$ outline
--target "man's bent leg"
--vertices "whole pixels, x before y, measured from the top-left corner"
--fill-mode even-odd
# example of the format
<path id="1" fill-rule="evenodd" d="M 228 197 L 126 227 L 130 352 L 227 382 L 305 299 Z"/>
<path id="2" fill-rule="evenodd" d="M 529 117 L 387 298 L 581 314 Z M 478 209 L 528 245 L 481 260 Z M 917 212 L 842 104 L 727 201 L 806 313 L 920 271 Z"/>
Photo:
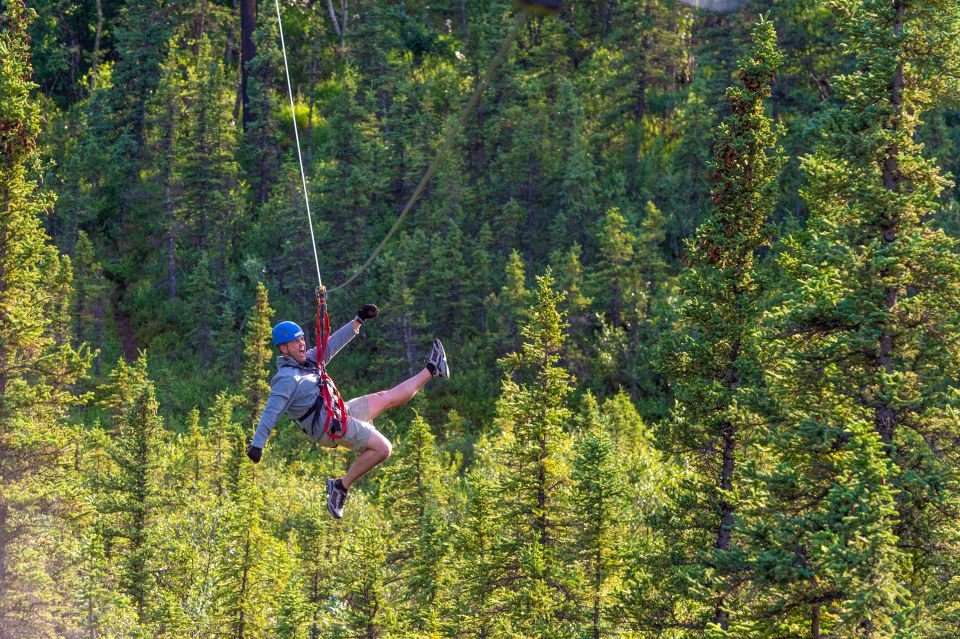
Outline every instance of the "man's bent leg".
<path id="1" fill-rule="evenodd" d="M 392 452 L 392 444 L 380 433 L 374 430 L 370 436 L 365 448 L 361 451 L 345 475 L 340 480 L 345 489 L 349 489 L 353 483 L 377 465 L 389 458 Z"/>
<path id="2" fill-rule="evenodd" d="M 385 410 L 403 405 L 412 399 L 417 393 L 432 377 L 428 369 L 423 370 L 391 389 L 370 394 L 363 397 L 368 404 L 367 415 L 359 417 L 365 421 L 373 421 Z"/>

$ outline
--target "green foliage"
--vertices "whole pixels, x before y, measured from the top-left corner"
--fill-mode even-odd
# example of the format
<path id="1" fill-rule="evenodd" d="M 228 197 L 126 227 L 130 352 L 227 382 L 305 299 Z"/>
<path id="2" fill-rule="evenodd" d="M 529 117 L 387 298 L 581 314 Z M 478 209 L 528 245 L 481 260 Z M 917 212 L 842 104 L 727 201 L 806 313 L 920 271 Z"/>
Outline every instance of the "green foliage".
<path id="1" fill-rule="evenodd" d="M 570 412 L 565 403 L 571 389 L 569 374 L 558 365 L 563 342 L 563 318 L 556 307 L 564 296 L 552 290 L 554 282 L 549 271 L 537 279 L 536 301 L 527 311 L 527 322 L 521 328 L 522 346 L 518 352 L 506 355 L 500 362 L 506 373 L 498 406 L 498 421 L 503 431 L 495 457 L 498 470 L 497 496 L 500 507 L 497 517 L 501 533 L 495 547 L 498 559 L 495 570 L 503 582 L 515 584 L 499 595 L 509 612 L 512 633 L 571 637 L 574 631 L 570 597 L 574 577 L 563 561 L 564 547 L 570 536 L 569 440 L 565 431 Z"/>
<path id="2" fill-rule="evenodd" d="M 954 240 L 928 222 L 948 181 L 914 138 L 923 112 L 957 98 L 957 83 L 942 73 L 960 61 L 957 6 L 934 2 L 899 2 L 889 5 L 867 1 L 838 7 L 839 23 L 846 47 L 856 56 L 856 70 L 836 78 L 835 87 L 843 102 L 818 119 L 819 146 L 802 161 L 810 185 L 802 193 L 812 213 L 807 229 L 790 239 L 780 263 L 789 275 L 782 304 L 771 314 L 783 359 L 775 365 L 777 396 L 799 437 L 805 437 L 816 470 L 799 479 L 817 499 L 806 501 L 816 535 L 841 535 L 854 522 L 870 549 L 848 573 L 832 568 L 816 586 L 836 593 L 829 608 L 809 613 L 838 628 L 866 627 L 873 637 L 929 632 L 950 634 L 951 622 L 921 621 L 925 601 L 940 600 L 935 584 L 951 580 L 941 569 L 941 547 L 931 539 L 956 539 L 954 526 L 946 524 L 943 513 L 957 513 L 951 455 L 932 454 L 947 431 L 936 415 L 953 408 L 954 394 L 947 390 L 956 380 L 955 344 L 942 330 L 956 325 L 956 274 L 960 268 Z M 826 543 L 823 563 L 838 566 L 833 543 Z M 841 531 L 827 523 L 845 515 Z"/>
<path id="3" fill-rule="evenodd" d="M 592 396 L 588 395 L 584 405 L 586 412 L 582 434 L 579 439 L 571 477 L 574 483 L 575 518 L 578 524 L 574 543 L 575 561 L 580 565 L 584 576 L 581 597 L 584 603 L 578 616 L 584 620 L 582 634 L 596 637 L 605 635 L 615 626 L 610 617 L 611 593 L 615 590 L 623 562 L 624 539 L 626 530 L 624 469 L 620 465 L 611 437 L 603 428 L 598 407 Z"/>
<path id="4" fill-rule="evenodd" d="M 61 258 L 40 223 L 54 202 L 52 195 L 39 189 L 41 162 L 36 143 L 41 121 L 39 105 L 30 98 L 31 85 L 27 27 L 34 13 L 17 0 L 0 6 L 0 225 L 0 448 L 0 615 L 4 626 L 21 628 L 24 633 L 42 633 L 53 624 L 64 595 L 57 587 L 58 557 L 69 550 L 62 537 L 61 516 L 72 508 L 74 478 L 70 476 L 68 453 L 75 435 L 64 423 L 69 409 L 80 401 L 70 390 L 85 374 L 90 359 L 85 349 L 74 350 L 67 338 L 71 319 L 67 310 L 72 297 L 70 262 Z"/>
<path id="5" fill-rule="evenodd" d="M 273 310 L 270 306 L 268 292 L 264 284 L 258 281 L 255 301 L 248 317 L 244 348 L 243 367 L 241 373 L 241 406 L 246 410 L 251 428 L 255 427 L 271 390 L 266 380 L 267 369 L 273 358 L 273 351 L 271 341 L 271 325 Z"/>
<path id="6" fill-rule="evenodd" d="M 690 266 L 679 279 L 683 297 L 678 328 L 663 343 L 660 365 L 670 377 L 678 405 L 657 441 L 667 454 L 677 455 L 689 472 L 682 474 L 679 493 L 657 518 L 656 527 L 668 530 L 675 543 L 654 547 L 653 565 L 644 571 L 654 585 L 659 579 L 668 587 L 649 589 L 651 601 L 642 602 L 632 612 L 647 623 L 662 615 L 664 627 L 728 630 L 751 618 L 750 602 L 743 599 L 747 590 L 737 588 L 746 578 L 745 542 L 739 527 L 746 519 L 742 511 L 751 498 L 743 484 L 743 466 L 763 444 L 755 429 L 763 419 L 759 401 L 763 394 L 759 325 L 762 297 L 754 260 L 758 250 L 769 242 L 768 221 L 774 205 L 776 178 L 783 163 L 777 139 L 783 131 L 773 126 L 763 104 L 782 58 L 772 23 L 763 20 L 754 28 L 751 52 L 740 61 L 738 73 L 744 87 L 728 89 L 731 115 L 718 127 L 712 193 L 713 208 L 688 244 Z"/>
<path id="7" fill-rule="evenodd" d="M 350 464 L 350 455 L 309 445 L 297 428 L 279 427 L 280 454 L 250 465 L 243 447 L 268 391 L 270 311 L 311 326 L 316 278 L 291 123 L 298 122 L 323 282 L 333 289 L 368 256 L 400 211 L 516 15 L 510 2 L 331 3 L 281 3 L 296 113 L 290 114 L 273 5 L 259 3 L 247 113 L 240 113 L 237 6 L 219 1 L 33 0 L 33 24 L 19 1 L 4 0 L 0 30 L 0 637 L 602 637 L 955 637 L 958 627 L 957 343 L 957 192 L 945 172 L 957 173 L 958 17 L 950 0 L 777 0 L 750 43 L 756 12 L 710 14 L 665 0 L 565 3 L 559 18 L 531 18 L 406 223 L 367 272 L 329 300 L 335 327 L 368 301 L 382 310 L 330 369 L 347 398 L 381 390 L 420 368 L 430 338 L 443 338 L 455 372 L 377 425 L 398 444 L 393 458 L 352 491 L 344 520 L 328 516 L 323 484 Z M 81 408 L 76 393 L 89 387 L 101 401 Z M 97 351 L 93 380 L 84 379 L 88 347 Z M 127 359 L 100 377 L 122 350 Z M 552 284 L 532 280 L 549 267 Z"/>

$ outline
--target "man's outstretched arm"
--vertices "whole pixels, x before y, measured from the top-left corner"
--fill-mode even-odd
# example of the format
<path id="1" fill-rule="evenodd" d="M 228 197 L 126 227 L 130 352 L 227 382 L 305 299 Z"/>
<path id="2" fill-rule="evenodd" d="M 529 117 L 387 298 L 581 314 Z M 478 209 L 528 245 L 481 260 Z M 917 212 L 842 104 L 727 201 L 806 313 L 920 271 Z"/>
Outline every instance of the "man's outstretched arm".
<path id="1" fill-rule="evenodd" d="M 274 385 L 260 418 L 253 440 L 247 448 L 247 455 L 255 463 L 259 462 L 262 454 L 262 450 L 278 420 L 292 402 L 292 397 L 296 382 L 291 378 L 280 378 Z"/>

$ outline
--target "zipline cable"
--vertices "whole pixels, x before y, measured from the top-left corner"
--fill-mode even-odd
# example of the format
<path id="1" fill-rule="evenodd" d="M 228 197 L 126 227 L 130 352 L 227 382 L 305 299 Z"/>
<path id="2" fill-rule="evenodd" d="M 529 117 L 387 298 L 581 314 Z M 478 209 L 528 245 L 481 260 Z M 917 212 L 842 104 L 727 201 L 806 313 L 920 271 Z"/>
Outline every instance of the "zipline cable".
<path id="1" fill-rule="evenodd" d="M 461 110 L 458 118 L 452 127 L 445 132 L 442 144 L 421 180 L 394 223 L 386 235 L 363 264 L 345 281 L 330 290 L 332 292 L 346 287 L 368 268 L 380 254 L 424 191 L 432 178 L 444 156 L 476 107 L 480 98 L 509 51 L 520 29 L 529 17 L 529 12 L 524 8 L 518 14 L 513 26 L 490 63 L 484 75 L 477 84 L 470 98 Z"/>
<path id="2" fill-rule="evenodd" d="M 319 261 L 313 227 L 304 166 L 301 151 L 299 139 L 295 108 L 284 40 L 279 0 L 275 0 L 276 11 L 286 77 L 292 122 L 294 131 L 296 147 L 305 202 L 312 247 L 317 271 L 319 289 L 323 289 L 322 279 L 320 271 Z"/>

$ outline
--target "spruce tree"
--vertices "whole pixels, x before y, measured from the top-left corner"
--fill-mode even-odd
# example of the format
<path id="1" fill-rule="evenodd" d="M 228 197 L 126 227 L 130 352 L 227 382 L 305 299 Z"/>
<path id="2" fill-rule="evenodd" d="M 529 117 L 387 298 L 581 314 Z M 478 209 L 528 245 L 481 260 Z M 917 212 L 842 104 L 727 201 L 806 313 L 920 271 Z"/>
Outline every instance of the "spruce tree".
<path id="1" fill-rule="evenodd" d="M 280 607 L 286 606 L 286 624 L 291 627 L 298 625 L 304 629 L 307 637 L 317 639 L 328 635 L 330 620 L 328 613 L 328 608 L 335 586 L 342 549 L 341 539 L 345 533 L 330 516 L 326 506 L 326 495 L 310 484 L 298 485 L 294 495 L 300 506 L 290 518 L 290 525 L 295 536 L 297 567 L 294 572 L 294 578 L 300 582 L 300 595 L 285 594 Z"/>
<path id="2" fill-rule="evenodd" d="M 400 614 L 412 632 L 424 633 L 436 632 L 435 617 L 443 613 L 447 603 L 444 598 L 451 576 L 448 570 L 449 541 L 444 534 L 444 523 L 447 513 L 451 478 L 443 468 L 429 424 L 416 414 L 407 432 L 399 441 L 393 463 L 384 477 L 383 496 L 392 524 L 394 541 L 390 554 L 391 564 L 404 592 L 400 599 L 404 604 Z"/>
<path id="3" fill-rule="evenodd" d="M 855 56 L 856 69 L 833 82 L 839 103 L 816 120 L 819 145 L 802 163 L 809 184 L 802 193 L 811 213 L 806 229 L 790 239 L 780 263 L 788 275 L 783 303 L 771 316 L 782 358 L 776 378 L 778 394 L 803 434 L 820 443 L 810 449 L 821 453 L 810 475 L 796 479 L 812 483 L 807 494 L 821 496 L 810 505 L 810 526 L 823 525 L 816 514 L 842 507 L 829 497 L 843 491 L 849 504 L 835 514 L 862 517 L 860 535 L 876 549 L 865 558 L 852 546 L 844 561 L 871 587 L 866 591 L 850 588 L 842 575 L 818 584 L 825 601 L 809 601 L 810 623 L 825 634 L 855 627 L 872 636 L 918 633 L 951 634 L 957 626 L 941 615 L 940 585 L 956 578 L 956 561 L 946 549 L 957 540 L 958 502 L 955 449 L 944 444 L 957 438 L 957 425 L 940 417 L 956 408 L 957 344 L 960 263 L 956 241 L 931 222 L 937 210 L 937 199 L 949 183 L 916 137 L 924 114 L 960 96 L 955 71 L 960 61 L 960 6 L 937 0 L 864 1 L 837 3 L 835 15 L 846 49 Z M 871 436 L 878 438 L 883 471 L 871 457 L 853 477 L 834 460 L 838 453 L 864 455 Z M 864 512 L 868 493 L 874 506 L 872 518 Z M 831 529 L 813 528 L 803 534 L 826 534 Z M 824 486 L 824 471 L 839 472 Z M 859 431 L 864 424 L 872 424 L 873 435 Z M 892 498 L 896 514 L 883 513 Z M 808 558 L 811 568 L 829 564 Z M 783 595 L 794 602 L 800 595 L 794 591 Z M 794 552 L 809 552 L 805 543 Z M 888 546 L 895 539 L 898 553 Z"/>
<path id="4" fill-rule="evenodd" d="M 233 411 L 238 399 L 221 390 L 209 411 L 207 436 L 209 440 L 207 445 L 212 457 L 211 462 L 210 479 L 215 493 L 221 497 L 227 494 L 236 495 L 243 482 L 244 471 L 248 469 L 249 463 L 246 457 L 245 448 L 248 437 L 242 426 L 233 419 Z"/>
<path id="5" fill-rule="evenodd" d="M 202 36 L 196 46 L 196 56 L 187 63 L 180 96 L 183 104 L 177 118 L 175 135 L 170 155 L 173 161 L 171 180 L 175 195 L 176 218 L 182 224 L 184 231 L 179 240 L 181 247 L 187 249 L 183 259 L 192 260 L 199 253 L 209 255 L 212 280 L 222 287 L 227 281 L 226 269 L 230 266 L 233 240 L 232 231 L 242 210 L 239 196 L 238 169 L 236 161 L 237 143 L 230 113 L 234 89 L 220 61 L 220 57 L 208 36 Z"/>
<path id="6" fill-rule="evenodd" d="M 500 344 L 507 344 L 517 349 L 520 345 L 520 324 L 522 317 L 530 302 L 530 293 L 526 286 L 526 272 L 524 262 L 518 251 L 514 250 L 509 257 L 505 267 L 506 275 L 506 280 L 497 298 L 497 307 L 499 323 Z"/>
<path id="7" fill-rule="evenodd" d="M 635 263 L 637 236 L 619 208 L 611 208 L 598 223 L 596 231 L 596 242 L 598 246 L 598 258 L 587 276 L 588 291 L 593 302 L 600 326 L 594 337 L 592 364 L 590 377 L 593 387 L 616 389 L 630 380 L 627 361 L 632 355 L 630 349 L 630 334 L 638 332 L 642 309 L 643 279 Z"/>
<path id="8" fill-rule="evenodd" d="M 606 321 L 614 327 L 620 327 L 635 320 L 637 312 L 637 298 L 642 285 L 639 272 L 634 264 L 637 236 L 620 210 L 615 208 L 607 211 L 597 228 L 598 261 L 590 279 L 592 296 L 604 315 Z"/>
<path id="9" fill-rule="evenodd" d="M 214 279 L 208 253 L 202 252 L 193 267 L 186 287 L 189 301 L 187 307 L 190 313 L 190 323 L 186 331 L 188 339 L 192 342 L 191 346 L 199 355 L 201 363 L 205 368 L 212 363 L 214 339 L 219 318 L 217 312 L 222 290 L 217 287 Z"/>
<path id="10" fill-rule="evenodd" d="M 262 514 L 263 492 L 254 479 L 245 476 L 238 484 L 234 498 L 229 502 L 230 512 L 226 526 L 223 553 L 218 562 L 216 584 L 214 594 L 222 631 L 232 639 L 255 639 L 267 637 L 276 602 L 273 594 L 279 592 L 289 575 L 290 561 L 282 545 L 270 535 Z"/>
<path id="11" fill-rule="evenodd" d="M 588 394 L 584 404 L 587 411 L 583 433 L 578 437 L 573 472 L 576 532 L 571 559 L 582 566 L 581 609 L 578 617 L 581 621 L 581 634 L 598 639 L 611 631 L 613 624 L 609 611 L 612 601 L 612 595 L 621 567 L 623 554 L 621 544 L 626 531 L 624 514 L 626 494 L 623 471 L 612 440 L 603 427 L 596 401 Z"/>
<path id="12" fill-rule="evenodd" d="M 153 383 L 146 377 L 145 364 L 136 368 L 114 376 L 110 389 L 117 407 L 116 431 L 111 444 L 112 471 L 104 478 L 103 511 L 108 514 L 111 525 L 108 529 L 110 542 L 120 549 L 123 558 L 119 578 L 120 588 L 130 599 L 140 624 L 148 627 L 152 619 L 152 596 L 154 585 L 151 563 L 154 551 L 152 536 L 163 502 L 163 494 L 159 476 L 163 426 L 160 418 Z"/>
<path id="13" fill-rule="evenodd" d="M 504 622 L 497 613 L 501 608 L 504 593 L 497 587 L 504 574 L 496 553 L 497 541 L 499 530 L 496 507 L 496 490 L 493 478 L 484 463 L 477 463 L 466 477 L 466 501 L 461 519 L 457 524 L 454 545 L 454 567 L 460 578 L 456 608 L 452 611 L 458 627 L 466 631 L 465 636 L 485 638 L 501 633 Z"/>
<path id="14" fill-rule="evenodd" d="M 585 139 L 583 108 L 573 85 L 568 79 L 560 85 L 556 110 L 555 124 L 558 128 L 560 157 L 565 158 L 559 190 L 561 209 L 553 229 L 554 245 L 564 247 L 576 243 L 583 245 L 588 241 L 587 230 L 594 213 L 604 210 L 598 201 L 600 195 L 597 180 L 597 171 Z"/>
<path id="15" fill-rule="evenodd" d="M 245 112 L 243 120 L 243 136 L 241 153 L 247 181 L 250 185 L 254 201 L 261 205 L 267 202 L 277 177 L 280 153 L 279 132 L 274 116 L 281 108 L 282 101 L 280 91 L 282 84 L 278 70 L 283 65 L 279 42 L 279 34 L 276 22 L 269 12 L 261 15 L 258 26 L 253 35 L 256 56 L 243 64 L 247 75 L 247 100 L 255 119 L 250 118 Z"/>
<path id="16" fill-rule="evenodd" d="M 0 587 L 0 636 L 41 634 L 54 617 L 58 598 L 46 572 L 59 553 L 52 547 L 44 547 L 56 528 L 56 512 L 66 506 L 62 481 L 69 461 L 71 430 L 63 422 L 67 412 L 77 401 L 68 388 L 84 375 L 90 359 L 74 351 L 69 343 L 57 343 L 71 322 L 69 315 L 56 315 L 51 311 L 72 300 L 66 265 L 44 231 L 40 219 L 50 210 L 54 199 L 39 186 L 41 167 L 36 140 L 41 127 L 40 106 L 29 96 L 32 88 L 27 28 L 34 13 L 18 0 L 8 0 L 0 6 L 0 139 L 0 349 Z"/>
<path id="17" fill-rule="evenodd" d="M 770 243 L 769 219 L 776 200 L 776 179 L 784 160 L 777 140 L 783 131 L 767 116 L 764 100 L 769 97 L 775 72 L 783 60 L 772 23 L 762 20 L 754 29 L 751 52 L 739 63 L 738 75 L 743 86 L 727 89 L 731 114 L 718 128 L 713 168 L 713 209 L 688 244 L 689 266 L 680 279 L 685 301 L 680 310 L 680 325 L 664 346 L 662 365 L 672 382 L 678 405 L 659 442 L 669 455 L 678 455 L 690 469 L 682 485 L 682 494 L 660 520 L 675 543 L 660 548 L 652 578 L 670 586 L 653 595 L 659 605 L 672 610 L 676 617 L 665 623 L 676 627 L 727 632 L 750 612 L 739 585 L 744 581 L 743 538 L 735 524 L 744 515 L 739 501 L 744 498 L 742 466 L 756 442 L 756 426 L 762 419 L 753 405 L 762 386 L 758 331 L 763 296 L 755 261 L 758 249 Z M 666 611 L 642 602 L 635 613 L 649 625 Z"/>
<path id="18" fill-rule="evenodd" d="M 244 347 L 243 367 L 241 373 L 241 398 L 240 405 L 246 410 L 250 429 L 255 428 L 270 392 L 270 387 L 266 378 L 268 365 L 272 362 L 273 356 L 270 339 L 271 331 L 271 319 L 274 313 L 269 303 L 268 291 L 262 282 L 258 282 L 254 304 L 247 319 L 247 323 Z"/>
<path id="19" fill-rule="evenodd" d="M 344 556 L 336 579 L 342 586 L 338 591 L 344 606 L 336 621 L 342 636 L 374 637 L 388 635 L 398 628 L 396 593 L 385 570 L 389 548 L 389 533 L 382 513 L 373 508 L 358 495 L 351 495 L 351 510 L 359 515 L 349 528 L 348 533 L 340 538 L 340 551 Z"/>
<path id="20" fill-rule="evenodd" d="M 502 507 L 499 517 L 500 538 L 496 544 L 497 568 L 503 582 L 513 585 L 497 594 L 507 609 L 514 633 L 535 635 L 574 636 L 572 589 L 575 578 L 570 566 L 564 565 L 563 557 L 570 534 L 570 477 L 567 397 L 571 389 L 569 375 L 558 363 L 564 339 L 564 320 L 557 307 L 564 295 L 552 291 L 553 279 L 549 271 L 537 279 L 536 301 L 527 311 L 528 322 L 521 327 L 522 349 L 499 360 L 505 371 L 498 406 L 498 421 L 504 431 L 496 455 L 499 472 L 496 494 Z"/>

